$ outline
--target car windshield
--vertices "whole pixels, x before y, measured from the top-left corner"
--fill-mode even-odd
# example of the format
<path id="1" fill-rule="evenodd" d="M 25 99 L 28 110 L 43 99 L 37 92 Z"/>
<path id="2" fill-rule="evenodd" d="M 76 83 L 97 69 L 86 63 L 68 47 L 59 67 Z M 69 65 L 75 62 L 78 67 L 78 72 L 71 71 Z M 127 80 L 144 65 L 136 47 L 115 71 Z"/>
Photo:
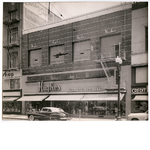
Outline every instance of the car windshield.
<path id="1" fill-rule="evenodd" d="M 64 110 L 63 109 L 59 109 L 59 112 L 64 112 Z"/>

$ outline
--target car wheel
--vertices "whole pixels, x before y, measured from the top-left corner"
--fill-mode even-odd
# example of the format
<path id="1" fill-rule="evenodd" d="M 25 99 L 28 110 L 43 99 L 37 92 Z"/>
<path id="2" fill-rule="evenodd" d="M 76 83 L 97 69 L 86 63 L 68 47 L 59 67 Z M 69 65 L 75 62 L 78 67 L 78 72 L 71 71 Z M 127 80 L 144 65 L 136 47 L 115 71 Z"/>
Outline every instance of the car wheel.
<path id="1" fill-rule="evenodd" d="M 30 115 L 29 118 L 30 121 L 34 121 L 34 116 L 32 115 Z"/>
<path id="2" fill-rule="evenodd" d="M 134 119 L 131 119 L 131 121 L 140 121 L 136 118 L 132 118 Z"/>

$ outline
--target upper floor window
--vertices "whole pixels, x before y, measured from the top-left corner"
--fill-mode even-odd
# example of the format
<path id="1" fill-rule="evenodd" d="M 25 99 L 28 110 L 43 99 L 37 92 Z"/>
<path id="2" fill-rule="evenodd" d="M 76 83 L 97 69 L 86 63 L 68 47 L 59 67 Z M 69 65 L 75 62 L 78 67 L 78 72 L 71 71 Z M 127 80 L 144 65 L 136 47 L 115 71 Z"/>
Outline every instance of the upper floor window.
<path id="1" fill-rule="evenodd" d="M 115 57 L 119 56 L 119 43 L 121 43 L 121 35 L 112 35 L 114 36 L 102 37 L 100 43 L 101 41 L 101 58 L 109 58 L 107 59 L 112 58 L 117 58 Z"/>
<path id="2" fill-rule="evenodd" d="M 87 41 L 78 42 L 74 43 L 73 48 L 74 52 L 73 50 L 74 55 L 74 59 L 72 60 L 77 61 L 89 60 L 90 58 L 90 40 L 89 40 Z"/>
<path id="3" fill-rule="evenodd" d="M 10 43 L 13 43 L 18 41 L 18 27 L 14 28 L 13 27 L 10 31 Z"/>
<path id="4" fill-rule="evenodd" d="M 20 87 L 20 79 L 10 79 L 10 89 L 19 89 Z"/>
<path id="5" fill-rule="evenodd" d="M 37 66 L 41 66 L 42 64 L 42 51 L 40 50 L 31 50 L 33 51 L 29 51 L 29 66 L 32 67 Z"/>
<path id="6" fill-rule="evenodd" d="M 148 51 L 148 27 L 145 27 L 145 42 L 146 46 L 144 47 L 146 47 L 146 51 Z"/>
<path id="7" fill-rule="evenodd" d="M 148 67 L 137 67 L 136 70 L 136 81 L 134 81 L 138 84 L 139 83 L 148 83 Z"/>
<path id="8" fill-rule="evenodd" d="M 10 20 L 16 19 L 18 16 L 17 10 L 13 10 L 15 11 L 11 11 L 10 14 Z"/>
<path id="9" fill-rule="evenodd" d="M 11 52 L 13 53 L 9 53 L 8 58 L 9 69 L 13 69 L 18 67 L 18 52 Z"/>
<path id="10" fill-rule="evenodd" d="M 61 46 L 55 46 L 50 48 L 50 53 L 49 51 L 50 55 L 50 59 L 49 63 L 51 64 L 64 63 L 64 55 L 68 54 L 64 52 L 64 45 L 59 45 Z"/>

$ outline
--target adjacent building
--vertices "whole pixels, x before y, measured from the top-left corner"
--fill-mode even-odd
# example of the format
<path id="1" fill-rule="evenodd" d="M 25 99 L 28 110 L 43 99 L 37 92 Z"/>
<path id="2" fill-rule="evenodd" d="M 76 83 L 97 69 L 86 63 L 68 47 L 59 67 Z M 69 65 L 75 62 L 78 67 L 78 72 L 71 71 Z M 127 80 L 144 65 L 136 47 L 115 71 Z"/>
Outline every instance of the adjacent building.
<path id="1" fill-rule="evenodd" d="M 131 107 L 131 112 L 146 112 L 144 111 L 148 110 L 148 3 L 144 2 L 140 2 L 138 3 L 134 3 L 132 6 L 132 52 L 131 62 L 132 72 L 131 76 L 132 80 L 132 84 L 131 88 L 132 94 L 131 100 L 132 98 Z"/>
<path id="2" fill-rule="evenodd" d="M 45 23 L 48 24 L 56 22 L 61 20 L 61 18 L 57 16 L 47 9 L 40 3 L 26 3 L 4 2 L 3 5 L 3 51 L 2 49 L 3 57 L 3 81 L 3 94 L 2 92 L 3 100 L 3 113 L 17 113 L 21 114 L 23 110 L 22 107 L 22 102 L 15 101 L 19 98 L 22 97 L 22 60 L 21 56 L 23 44 L 22 46 L 22 31 L 25 30 L 37 27 L 43 24 L 43 19 L 45 19 Z M 36 8 L 35 12 L 33 12 L 33 8 Z"/>

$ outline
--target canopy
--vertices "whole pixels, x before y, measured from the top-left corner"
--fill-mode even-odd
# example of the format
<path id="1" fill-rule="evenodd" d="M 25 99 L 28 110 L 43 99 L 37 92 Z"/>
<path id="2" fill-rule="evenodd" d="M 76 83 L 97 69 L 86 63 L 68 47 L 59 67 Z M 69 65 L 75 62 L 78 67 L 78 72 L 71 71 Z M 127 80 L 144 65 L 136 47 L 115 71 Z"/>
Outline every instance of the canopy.
<path id="1" fill-rule="evenodd" d="M 117 101 L 118 99 L 118 94 L 88 94 L 90 95 L 85 95 L 82 99 L 82 101 Z M 120 94 L 120 100 L 122 100 L 122 99 L 124 95 L 125 94 Z"/>
<path id="2" fill-rule="evenodd" d="M 19 98 L 20 97 L 5 97 L 4 96 L 3 101 L 13 101 Z"/>
<path id="3" fill-rule="evenodd" d="M 84 95 L 50 95 L 49 97 L 44 100 L 47 101 L 62 101 L 60 100 L 65 101 L 76 101 L 81 100 Z"/>
<path id="4" fill-rule="evenodd" d="M 135 101 L 148 101 L 148 95 L 137 95 L 134 97 L 135 98 L 131 100 Z"/>
<path id="5" fill-rule="evenodd" d="M 36 95 L 34 96 L 24 96 L 17 100 L 18 101 L 41 101 L 45 99 L 48 95 Z"/>

